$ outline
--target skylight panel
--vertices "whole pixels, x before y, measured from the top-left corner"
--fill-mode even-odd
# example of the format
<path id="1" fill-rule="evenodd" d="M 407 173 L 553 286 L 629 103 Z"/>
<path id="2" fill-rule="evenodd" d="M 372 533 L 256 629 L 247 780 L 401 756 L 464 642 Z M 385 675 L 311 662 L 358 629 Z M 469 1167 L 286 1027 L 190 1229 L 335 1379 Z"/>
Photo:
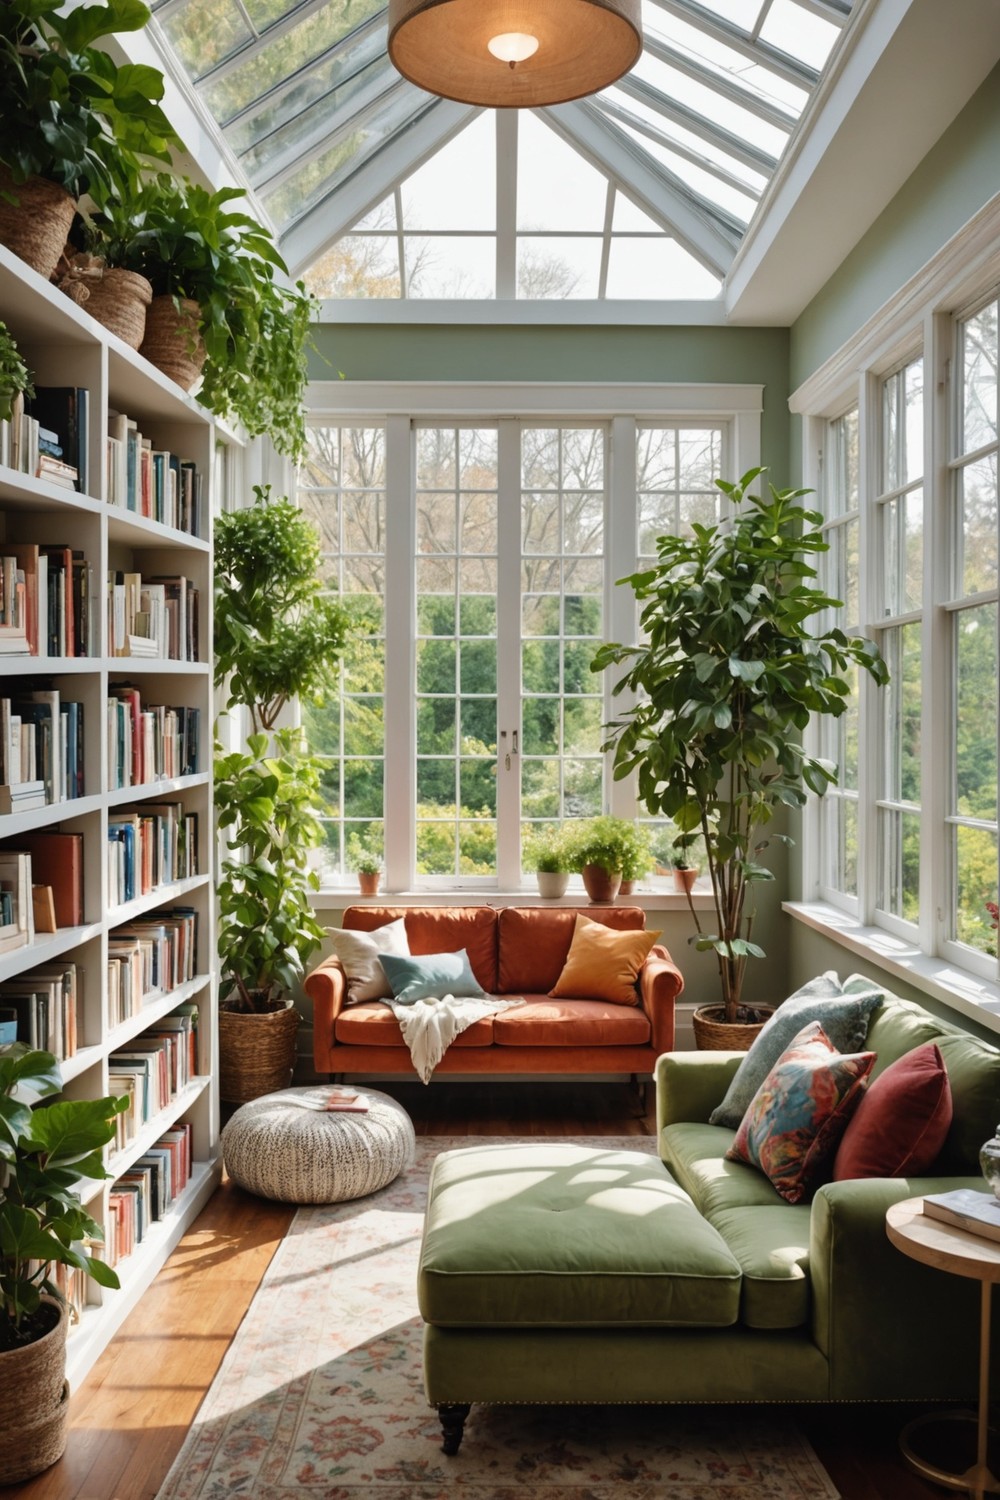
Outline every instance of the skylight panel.
<path id="1" fill-rule="evenodd" d="M 644 30 L 647 35 L 684 53 L 703 66 L 729 76 L 762 97 L 798 116 L 808 99 L 807 90 L 782 77 L 761 63 L 756 63 L 723 42 L 675 16 L 652 9 L 646 18 Z"/>
<path id="2" fill-rule="evenodd" d="M 530 112 L 524 111 L 518 118 L 517 230 L 562 230 L 602 232 L 607 184 L 604 176 Z"/>
<path id="3" fill-rule="evenodd" d="M 617 114 L 613 117 L 646 150 L 662 161 L 662 152 L 674 146 L 678 152 L 687 152 L 696 158 L 695 162 L 717 167 L 737 191 L 744 187 L 748 196 L 755 197 L 762 192 L 767 180 L 765 176 L 720 147 L 658 113 L 654 107 L 619 90 L 612 90 L 597 103 L 602 103 L 605 97 L 611 106 L 622 109 L 627 114 L 649 125 L 662 140 L 657 141 L 630 127 L 628 120 Z"/>
<path id="4" fill-rule="evenodd" d="M 606 297 L 610 299 L 644 299 L 651 300 L 705 298 L 718 297 L 722 283 L 670 238 L 661 235 L 658 239 L 612 238 L 607 277 Z"/>
<path id="5" fill-rule="evenodd" d="M 519 299 L 596 299 L 599 295 L 602 249 L 602 238 L 598 235 L 582 237 L 518 236 L 517 249 L 517 295 Z"/>
<path id="6" fill-rule="evenodd" d="M 366 86 L 376 77 L 382 76 L 386 82 L 395 81 L 395 75 L 384 53 L 384 35 L 380 38 L 369 38 L 364 46 L 357 46 L 348 55 L 340 52 L 309 67 L 271 90 L 256 104 L 236 115 L 226 112 L 231 122 L 224 125 L 225 137 L 231 148 L 240 154 L 307 110 L 319 101 L 328 100 L 330 112 L 345 105 L 361 87 Z M 211 108 L 210 90 L 206 89 L 205 97 Z M 222 80 L 218 88 L 224 89 L 230 80 Z"/>
<path id="7" fill-rule="evenodd" d="M 238 7 L 233 4 L 219 5 L 218 0 L 186 0 L 157 17 L 167 40 L 176 53 L 189 77 L 195 82 L 239 48 L 254 39 L 254 33 L 247 25 Z"/>
<path id="8" fill-rule="evenodd" d="M 840 33 L 840 28 L 792 0 L 773 0 L 760 31 L 761 37 L 804 61 L 816 69 L 821 69 Z"/>
<path id="9" fill-rule="evenodd" d="M 300 147 L 307 151 L 317 136 L 329 135 L 337 126 L 338 113 L 346 119 L 350 116 L 349 104 L 358 97 L 373 98 L 385 87 L 391 86 L 388 72 L 379 60 L 360 73 L 346 79 L 340 87 L 329 91 L 240 153 L 242 163 L 252 182 L 259 183 L 266 180 L 273 165 Z"/>
<path id="10" fill-rule="evenodd" d="M 495 124 L 492 114 L 484 112 L 402 184 L 403 226 L 406 231 L 433 228 L 496 232 Z"/>
<path id="11" fill-rule="evenodd" d="M 706 85 L 686 76 L 676 69 L 654 58 L 647 51 L 633 70 L 633 76 L 650 84 L 668 97 L 696 111 L 705 119 L 718 125 L 778 158 L 787 143 L 788 132 L 756 116 L 748 109 L 722 96 Z"/>
<path id="12" fill-rule="evenodd" d="M 404 241 L 408 298 L 417 299 L 438 299 L 461 300 L 491 298 L 495 297 L 495 241 L 493 236 L 475 237 L 414 235 L 406 236 Z"/>

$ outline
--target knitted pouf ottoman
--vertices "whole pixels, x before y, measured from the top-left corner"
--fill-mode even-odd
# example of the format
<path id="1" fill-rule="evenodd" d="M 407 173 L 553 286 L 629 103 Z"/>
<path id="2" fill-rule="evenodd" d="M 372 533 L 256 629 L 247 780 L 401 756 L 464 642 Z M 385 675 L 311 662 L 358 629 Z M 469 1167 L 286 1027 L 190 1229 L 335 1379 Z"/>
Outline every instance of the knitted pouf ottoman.
<path id="1" fill-rule="evenodd" d="M 232 1181 L 256 1195 L 286 1203 L 309 1204 L 330 1203 L 365 1196 L 389 1184 L 412 1162 L 415 1142 L 412 1122 L 398 1102 L 377 1090 L 365 1089 L 362 1096 L 370 1103 L 367 1112 L 321 1111 L 295 1102 L 298 1097 L 321 1101 L 324 1090 L 320 1087 L 286 1089 L 245 1103 L 234 1114 L 221 1133 L 224 1164 Z"/>

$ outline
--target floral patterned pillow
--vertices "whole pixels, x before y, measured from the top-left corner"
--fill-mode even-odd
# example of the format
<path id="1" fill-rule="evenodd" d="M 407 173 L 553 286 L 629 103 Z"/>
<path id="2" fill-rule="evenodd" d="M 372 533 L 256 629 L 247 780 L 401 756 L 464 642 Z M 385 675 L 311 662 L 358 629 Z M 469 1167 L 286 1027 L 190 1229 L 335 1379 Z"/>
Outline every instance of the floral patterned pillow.
<path id="1" fill-rule="evenodd" d="M 835 1049 L 818 1021 L 812 1021 L 798 1032 L 757 1090 L 726 1154 L 728 1159 L 744 1162 L 763 1171 L 779 1194 L 790 1203 L 799 1203 L 814 1189 L 831 1163 L 844 1130 L 861 1099 L 876 1056 L 874 1052 L 842 1054 Z"/>

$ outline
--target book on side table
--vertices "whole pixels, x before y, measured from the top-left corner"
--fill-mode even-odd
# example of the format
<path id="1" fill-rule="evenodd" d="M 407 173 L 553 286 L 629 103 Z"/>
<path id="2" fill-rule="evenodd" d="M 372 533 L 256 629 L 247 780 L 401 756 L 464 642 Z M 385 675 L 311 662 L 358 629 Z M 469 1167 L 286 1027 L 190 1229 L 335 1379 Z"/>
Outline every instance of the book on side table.
<path id="1" fill-rule="evenodd" d="M 956 1189 L 941 1194 L 927 1195 L 922 1202 L 924 1214 L 983 1238 L 1000 1242 L 1000 1202 L 992 1193 L 970 1189 Z"/>

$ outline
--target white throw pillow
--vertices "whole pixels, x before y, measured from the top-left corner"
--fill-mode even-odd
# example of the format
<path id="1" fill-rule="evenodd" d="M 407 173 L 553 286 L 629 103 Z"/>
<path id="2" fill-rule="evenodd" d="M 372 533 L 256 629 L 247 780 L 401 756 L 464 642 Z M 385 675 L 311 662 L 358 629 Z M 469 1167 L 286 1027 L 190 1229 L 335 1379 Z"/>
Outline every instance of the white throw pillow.
<path id="1" fill-rule="evenodd" d="M 392 991 L 379 960 L 380 952 L 407 957 L 410 953 L 405 927 L 405 919 L 402 917 L 372 931 L 327 928 L 326 932 L 332 941 L 334 952 L 341 962 L 347 979 L 347 1003 L 392 997 Z"/>

